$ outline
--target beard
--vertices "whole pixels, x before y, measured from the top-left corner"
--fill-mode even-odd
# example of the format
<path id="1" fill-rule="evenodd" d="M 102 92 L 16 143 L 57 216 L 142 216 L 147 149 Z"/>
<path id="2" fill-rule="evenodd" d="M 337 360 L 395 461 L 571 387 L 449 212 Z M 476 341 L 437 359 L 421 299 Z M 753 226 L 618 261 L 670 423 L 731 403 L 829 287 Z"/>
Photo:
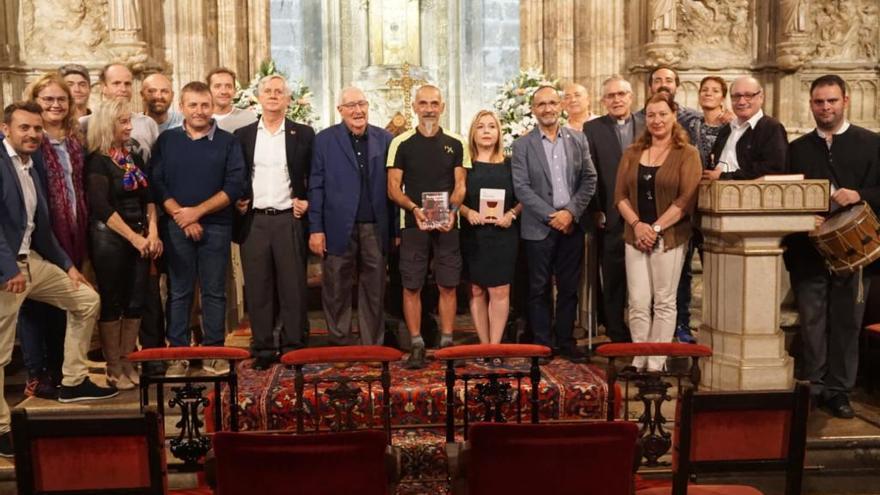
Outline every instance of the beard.
<path id="1" fill-rule="evenodd" d="M 150 113 L 160 115 L 165 113 L 169 110 L 170 105 L 163 102 L 156 101 L 152 101 L 147 104 Z"/>

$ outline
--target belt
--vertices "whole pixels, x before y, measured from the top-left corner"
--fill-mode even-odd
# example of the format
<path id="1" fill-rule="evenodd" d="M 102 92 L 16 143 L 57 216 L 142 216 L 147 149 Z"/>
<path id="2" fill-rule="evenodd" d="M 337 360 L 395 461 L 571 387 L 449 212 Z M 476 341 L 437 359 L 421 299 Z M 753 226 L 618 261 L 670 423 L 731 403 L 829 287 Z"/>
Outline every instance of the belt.
<path id="1" fill-rule="evenodd" d="M 19 254 L 18 256 L 17 254 L 16 261 L 18 262 L 22 262 L 27 261 L 28 257 L 28 255 L 26 254 Z"/>
<path id="2" fill-rule="evenodd" d="M 252 210 L 255 214 L 273 216 L 290 213 L 292 210 L 292 208 L 282 209 L 277 209 L 271 208 L 261 209 L 255 208 Z"/>

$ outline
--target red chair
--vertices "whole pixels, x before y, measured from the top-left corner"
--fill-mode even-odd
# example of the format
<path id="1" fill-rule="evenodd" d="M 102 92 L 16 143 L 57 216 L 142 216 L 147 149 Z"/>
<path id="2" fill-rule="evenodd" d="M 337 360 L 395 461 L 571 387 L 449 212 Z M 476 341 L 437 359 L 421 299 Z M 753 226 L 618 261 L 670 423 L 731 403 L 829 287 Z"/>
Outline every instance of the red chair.
<path id="1" fill-rule="evenodd" d="M 640 443 L 646 466 L 654 467 L 660 465 L 659 458 L 667 453 L 672 444 L 672 435 L 666 428 L 667 419 L 662 415 L 662 403 L 672 399 L 667 393 L 672 381 L 676 382 L 680 396 L 682 389 L 682 380 L 687 379 L 695 390 L 700 382 L 699 358 L 712 356 L 712 349 L 704 345 L 676 343 L 613 343 L 602 345 L 596 350 L 597 354 L 608 359 L 606 370 L 609 391 L 607 420 L 612 421 L 621 408 L 615 406 L 623 401 L 623 419 L 629 418 L 629 403 L 627 399 L 630 382 L 638 388 L 634 399 L 643 403 L 644 411 L 637 421 L 641 424 Z M 683 370 L 670 365 L 670 370 L 661 372 L 640 371 L 633 368 L 618 370 L 617 358 L 631 358 L 637 356 L 665 356 L 675 358 L 688 358 L 691 362 L 689 367 Z M 619 379 L 626 382 L 626 388 L 622 398 L 618 397 L 620 387 L 616 384 Z"/>
<path id="2" fill-rule="evenodd" d="M 728 392 L 696 392 L 691 389 L 686 390 L 677 411 L 680 418 L 673 458 L 673 479 L 671 487 L 656 487 L 637 491 L 637 495 L 762 495 L 758 489 L 744 485 L 689 485 L 690 478 L 701 474 L 725 472 L 785 471 L 785 495 L 801 494 L 805 454 L 807 420 L 809 409 L 809 383 L 799 382 L 792 391 Z"/>
<path id="3" fill-rule="evenodd" d="M 516 423 L 522 423 L 522 379 L 528 375 L 531 386 L 529 398 L 532 424 L 537 424 L 539 420 L 539 386 L 541 377 L 539 359 L 548 357 L 553 353 L 549 347 L 529 344 L 477 344 L 448 347 L 434 353 L 434 358 L 446 362 L 446 428 L 447 442 L 451 443 L 455 441 L 455 383 L 461 380 L 464 384 L 462 411 L 463 439 L 468 440 L 470 415 L 469 398 L 469 384 L 477 380 L 485 380 L 484 388 L 478 388 L 478 399 L 484 403 L 486 410 L 483 416 L 484 421 L 506 422 L 501 408 L 515 399 Z M 481 373 L 463 372 L 459 374 L 455 367 L 455 361 L 482 359 L 490 360 L 494 358 L 524 358 L 530 360 L 529 372 L 499 369 Z M 511 379 L 516 382 L 517 394 L 505 397 L 500 379 Z"/>
<path id="4" fill-rule="evenodd" d="M 859 364 L 864 377 L 867 391 L 872 394 L 880 385 L 880 366 L 878 363 L 880 356 L 880 323 L 873 323 L 864 327 L 862 335 L 861 354 Z"/>
<path id="5" fill-rule="evenodd" d="M 568 424 L 513 424 L 479 423 L 471 427 L 469 448 L 464 451 L 468 493 L 476 495 L 498 493 L 509 495 L 530 495 L 543 493 L 557 495 L 624 495 L 632 493 L 634 468 L 637 457 L 638 426 L 629 422 L 593 422 Z"/>
<path id="6" fill-rule="evenodd" d="M 213 439 L 217 463 L 217 484 L 215 495 L 240 495 L 244 494 L 283 495 L 294 493 L 307 493 L 311 495 L 337 495 L 341 494 L 384 495 L 390 494 L 388 468 L 386 461 L 386 436 L 380 430 L 362 430 L 350 432 L 298 435 L 286 434 L 218 432 Z"/>
<path id="7" fill-rule="evenodd" d="M 167 487 L 163 445 L 164 438 L 161 418 L 154 408 L 146 408 L 142 415 L 111 416 L 92 414 L 85 416 L 44 417 L 29 415 L 25 408 L 12 411 L 12 429 L 15 454 L 16 484 L 20 495 L 87 493 L 92 494 L 116 494 L 165 495 Z"/>
<path id="8" fill-rule="evenodd" d="M 391 442 L 391 386 L 390 363 L 398 361 L 403 357 L 399 350 L 382 346 L 330 346 L 295 350 L 284 354 L 281 359 L 282 364 L 294 367 L 296 400 L 295 409 L 297 420 L 297 434 L 305 433 L 305 422 L 306 406 L 305 387 L 307 383 L 313 387 L 313 402 L 309 408 L 312 412 L 314 432 L 319 432 L 321 427 L 322 407 L 320 384 L 336 384 L 333 388 L 328 387 L 323 391 L 335 414 L 335 419 L 330 428 L 334 431 L 342 431 L 348 429 L 355 429 L 354 410 L 360 400 L 365 397 L 368 403 L 369 422 L 372 426 L 375 413 L 375 406 L 371 387 L 376 378 L 382 385 L 382 424 L 389 446 Z M 304 366 L 312 364 L 341 363 L 365 363 L 380 363 L 381 369 L 379 376 L 371 375 L 352 377 L 344 375 L 323 377 L 316 374 L 307 380 L 303 372 Z M 362 394 L 362 389 L 351 387 L 350 382 L 359 382 L 367 385 L 366 393 Z"/>

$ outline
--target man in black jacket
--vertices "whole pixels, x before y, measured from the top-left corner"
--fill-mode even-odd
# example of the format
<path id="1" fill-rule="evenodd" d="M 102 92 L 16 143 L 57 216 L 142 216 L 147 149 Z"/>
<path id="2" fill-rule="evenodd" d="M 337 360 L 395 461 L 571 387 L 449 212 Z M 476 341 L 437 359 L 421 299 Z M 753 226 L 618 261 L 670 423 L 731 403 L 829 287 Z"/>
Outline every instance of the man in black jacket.
<path id="1" fill-rule="evenodd" d="M 858 341 L 865 304 L 858 297 L 861 278 L 864 293 L 868 292 L 869 273 L 876 272 L 876 263 L 866 268 L 864 274 L 835 275 L 829 272 L 823 260 L 804 232 L 786 238 L 787 249 L 785 256 L 798 306 L 803 344 L 802 363 L 797 378 L 811 381 L 814 399 L 837 417 L 851 418 L 855 415 L 847 397 L 855 383 L 858 362 Z M 844 81 L 837 75 L 827 75 L 814 80 L 810 92 L 810 105 L 816 124 L 816 129 L 791 143 L 789 154 L 792 173 L 803 173 L 806 179 L 828 179 L 831 183 L 831 212 L 864 200 L 876 213 L 880 207 L 880 136 L 846 121 L 845 114 L 849 102 Z"/>
<path id="2" fill-rule="evenodd" d="M 590 153 L 598 172 L 597 191 L 587 210 L 592 223 L 585 216 L 582 222 L 585 229 L 591 228 L 599 242 L 599 259 L 602 276 L 602 303 L 604 310 L 606 334 L 613 342 L 627 342 L 632 340 L 625 325 L 623 316 L 626 299 L 626 281 L 623 234 L 624 223 L 614 203 L 614 193 L 617 171 L 623 150 L 633 143 L 645 129 L 644 114 L 633 114 L 631 110 L 633 95 L 631 84 L 620 76 L 613 76 L 604 82 L 602 99 L 607 111 L 606 115 L 584 123 L 584 133 L 588 140 Z"/>
<path id="3" fill-rule="evenodd" d="M 773 118 L 764 114 L 762 108 L 764 100 L 763 89 L 758 81 L 750 76 L 743 76 L 735 80 L 731 86 L 730 96 L 736 118 L 721 130 L 712 151 L 712 162 L 715 168 L 704 171 L 704 179 L 741 180 L 749 180 L 770 174 L 779 174 L 785 172 L 788 143 L 786 131 L 782 124 Z"/>

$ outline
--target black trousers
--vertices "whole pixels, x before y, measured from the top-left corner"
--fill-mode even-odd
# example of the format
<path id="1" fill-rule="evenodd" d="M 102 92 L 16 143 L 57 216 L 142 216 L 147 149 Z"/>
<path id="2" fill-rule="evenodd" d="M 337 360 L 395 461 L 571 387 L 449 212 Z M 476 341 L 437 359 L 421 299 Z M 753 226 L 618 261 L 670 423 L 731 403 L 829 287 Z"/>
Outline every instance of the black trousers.
<path id="1" fill-rule="evenodd" d="M 93 222 L 90 229 L 91 254 L 101 300 L 100 321 L 112 321 L 121 318 L 140 318 L 146 297 L 149 261 L 141 257 L 138 251 L 127 241 L 102 222 Z"/>
<path id="2" fill-rule="evenodd" d="M 629 331 L 624 322 L 624 313 L 627 296 L 626 285 L 625 250 L 623 236 L 623 224 L 620 223 L 612 229 L 599 231 L 597 236 L 599 245 L 599 259 L 602 278 L 601 293 L 605 320 L 606 334 L 612 342 L 631 342 L 631 337 Z"/>
<path id="3" fill-rule="evenodd" d="M 574 349 L 573 327 L 577 311 L 579 278 L 582 270 L 584 247 L 584 233 L 578 225 L 570 235 L 552 229 L 546 238 L 538 241 L 524 240 L 529 266 L 529 285 L 528 308 L 529 320 L 535 343 L 548 346 L 564 353 Z M 552 299 L 551 280 L 555 276 L 557 293 L 556 300 L 555 323 L 552 317 Z M 551 334 L 551 321 L 554 329 Z"/>
<path id="4" fill-rule="evenodd" d="M 792 271 L 791 279 L 797 302 L 800 319 L 800 328 L 803 347 L 803 356 L 798 379 L 810 381 L 812 394 L 828 398 L 841 393 L 848 394 L 855 384 L 857 374 L 859 353 L 859 339 L 864 311 L 864 302 L 857 302 L 859 274 L 840 276 L 827 273 L 804 275 Z M 865 276 L 863 280 L 863 294 L 867 296 L 870 278 Z"/>
<path id="5" fill-rule="evenodd" d="M 245 284 L 245 294 L 252 331 L 252 351 L 255 356 L 272 357 L 279 349 L 282 353 L 305 347 L 304 334 L 308 326 L 307 311 L 306 254 L 302 221 L 288 212 L 272 216 L 255 214 L 247 237 L 241 245 L 242 266 Z M 280 314 L 282 325 L 279 346 L 275 345 L 273 332 L 276 314 Z"/>

